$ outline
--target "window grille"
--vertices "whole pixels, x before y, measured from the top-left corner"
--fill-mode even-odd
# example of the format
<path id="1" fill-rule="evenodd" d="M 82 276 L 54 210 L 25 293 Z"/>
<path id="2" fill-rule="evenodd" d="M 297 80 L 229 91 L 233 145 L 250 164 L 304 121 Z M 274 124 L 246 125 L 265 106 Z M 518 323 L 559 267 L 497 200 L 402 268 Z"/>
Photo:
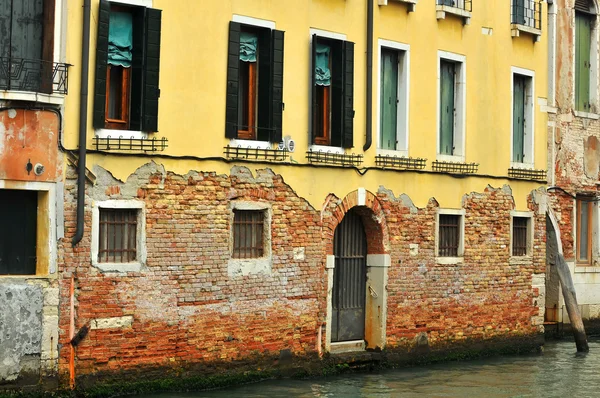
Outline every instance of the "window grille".
<path id="1" fill-rule="evenodd" d="M 133 209 L 100 209 L 100 223 L 98 261 L 102 262 L 123 263 L 135 261 L 137 258 L 137 222 L 138 210 Z"/>
<path id="2" fill-rule="evenodd" d="M 541 0 L 512 0 L 511 9 L 511 23 L 514 24 L 525 26 L 539 30 L 541 30 L 542 6 Z"/>
<path id="3" fill-rule="evenodd" d="M 440 5 L 444 5 L 456 8 L 458 8 L 465 11 L 472 12 L 472 0 L 437 0 L 437 4 Z"/>
<path id="4" fill-rule="evenodd" d="M 439 236 L 438 255 L 442 257 L 457 257 L 458 255 L 460 231 L 460 215 L 445 215 L 439 214 Z"/>
<path id="5" fill-rule="evenodd" d="M 513 217 L 513 230 L 512 253 L 513 256 L 527 256 L 528 240 L 528 230 L 529 218 L 525 217 Z"/>
<path id="6" fill-rule="evenodd" d="M 234 210 L 233 235 L 233 249 L 232 258 L 258 258 L 264 255 L 263 235 L 264 227 L 264 211 Z"/>

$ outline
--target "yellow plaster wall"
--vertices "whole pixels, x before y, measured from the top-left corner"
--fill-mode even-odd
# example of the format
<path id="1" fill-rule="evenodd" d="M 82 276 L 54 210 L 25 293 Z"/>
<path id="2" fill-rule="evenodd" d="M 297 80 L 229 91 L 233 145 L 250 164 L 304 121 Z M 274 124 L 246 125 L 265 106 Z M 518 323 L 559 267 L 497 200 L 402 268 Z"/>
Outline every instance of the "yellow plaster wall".
<path id="1" fill-rule="evenodd" d="M 314 28 L 345 34 L 348 40 L 355 42 L 354 119 L 354 148 L 348 152 L 361 153 L 365 138 L 366 36 L 366 0 L 177 0 L 154 0 L 153 6 L 163 10 L 161 52 L 159 131 L 156 136 L 169 138 L 169 148 L 163 153 L 176 156 L 219 157 L 229 141 L 224 138 L 228 24 L 234 14 L 275 21 L 277 29 L 285 31 L 283 133 L 293 137 L 297 145 L 292 161 L 304 163 L 308 143 L 310 67 L 309 29 Z M 428 158 L 428 170 L 436 156 L 437 84 L 437 51 L 442 50 L 465 55 L 467 72 L 466 161 L 480 163 L 479 174 L 506 176 L 510 164 L 511 98 L 511 65 L 535 70 L 535 169 L 546 168 L 546 114 L 540 111 L 537 98 L 546 98 L 547 27 L 542 25 L 542 41 L 535 43 L 529 34 L 513 39 L 510 34 L 510 2 L 503 0 L 474 0 L 471 25 L 463 25 L 460 19 L 450 16 L 445 20 L 436 20 L 435 1 L 420 0 L 414 13 L 408 13 L 404 4 L 390 0 L 388 6 L 375 6 L 374 54 L 377 55 L 377 39 L 381 38 L 411 44 L 409 156 Z M 463 193 L 484 190 L 488 183 L 495 187 L 510 183 L 519 209 L 526 210 L 526 195 L 541 184 L 492 179 L 481 176 L 458 179 L 443 175 L 370 170 L 363 176 L 353 170 L 248 164 L 249 169 L 269 167 L 282 174 L 288 184 L 318 209 L 329 192 L 341 197 L 361 186 L 375 193 L 381 184 L 396 194 L 407 193 L 418 206 L 424 206 L 430 197 L 435 197 L 443 207 L 459 207 Z M 67 62 L 72 63 L 65 114 L 65 145 L 69 148 L 77 148 L 82 10 L 82 0 L 74 0 L 67 4 Z M 95 155 L 88 158 L 88 168 L 98 163 L 123 180 L 138 167 L 147 162 L 148 158 L 127 158 Z M 231 165 L 215 161 L 174 160 L 156 159 L 169 170 L 184 174 L 191 170 L 229 172 Z M 88 148 L 92 147 L 92 116 L 98 0 L 93 0 L 89 89 Z M 377 71 L 380 65 L 374 56 L 373 146 L 365 154 L 364 167 L 374 166 L 377 117 Z M 482 27 L 494 29 L 492 36 L 482 34 Z M 543 3 L 543 22 L 547 20 L 547 5 Z"/>

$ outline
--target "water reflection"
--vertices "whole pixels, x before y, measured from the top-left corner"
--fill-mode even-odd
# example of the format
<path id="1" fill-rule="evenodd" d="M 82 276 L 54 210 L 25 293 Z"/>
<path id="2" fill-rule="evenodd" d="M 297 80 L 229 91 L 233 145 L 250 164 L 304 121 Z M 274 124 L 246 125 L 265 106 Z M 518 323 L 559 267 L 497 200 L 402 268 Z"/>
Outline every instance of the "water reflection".
<path id="1" fill-rule="evenodd" d="M 214 391 L 180 394 L 159 394 L 152 398 L 186 398 L 205 397 L 209 398 L 238 397 L 315 397 L 319 398 L 330 397 L 483 397 L 487 398 L 506 397 L 600 397 L 600 341 L 590 341 L 590 354 L 581 356 L 576 354 L 574 342 L 548 342 L 543 354 L 516 356 L 464 362 L 457 362 L 406 369 L 386 370 L 375 373 L 351 374 L 322 379 L 302 380 L 274 380 L 243 386 Z"/>

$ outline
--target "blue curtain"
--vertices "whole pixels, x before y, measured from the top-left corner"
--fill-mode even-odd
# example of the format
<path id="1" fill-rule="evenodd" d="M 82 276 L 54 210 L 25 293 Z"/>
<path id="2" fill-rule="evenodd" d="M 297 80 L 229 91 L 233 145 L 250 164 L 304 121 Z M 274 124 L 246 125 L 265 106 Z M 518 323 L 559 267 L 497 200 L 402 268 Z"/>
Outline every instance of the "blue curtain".
<path id="1" fill-rule="evenodd" d="M 132 60 L 132 16 L 130 13 L 122 12 L 110 12 L 109 30 L 108 63 L 112 65 L 116 65 L 130 68 Z"/>
<path id="2" fill-rule="evenodd" d="M 331 72 L 329 67 L 330 47 L 319 43 L 317 43 L 316 49 L 315 72 L 315 79 L 316 85 L 325 86 L 330 86 L 331 82 Z"/>
<path id="3" fill-rule="evenodd" d="M 257 60 L 256 54 L 258 42 L 257 36 L 255 34 L 244 32 L 240 32 L 240 60 L 246 62 L 256 62 Z"/>

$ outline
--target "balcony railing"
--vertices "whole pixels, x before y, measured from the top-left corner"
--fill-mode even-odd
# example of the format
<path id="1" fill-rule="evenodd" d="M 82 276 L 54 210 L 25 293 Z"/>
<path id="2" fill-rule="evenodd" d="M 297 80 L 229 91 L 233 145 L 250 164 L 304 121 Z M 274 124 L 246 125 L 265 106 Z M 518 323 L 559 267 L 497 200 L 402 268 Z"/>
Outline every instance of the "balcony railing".
<path id="1" fill-rule="evenodd" d="M 460 9 L 464 11 L 471 12 L 472 12 L 472 0 L 437 0 L 437 5 L 447 6 Z"/>
<path id="2" fill-rule="evenodd" d="M 68 90 L 68 70 L 69 64 L 61 63 L 55 63 L 41 60 L 0 57 L 0 90 L 12 90 L 52 94 L 67 94 Z"/>
<path id="3" fill-rule="evenodd" d="M 542 6 L 542 0 L 512 0 L 511 7 L 511 23 L 517 25 L 527 27 L 538 30 L 541 30 Z"/>

